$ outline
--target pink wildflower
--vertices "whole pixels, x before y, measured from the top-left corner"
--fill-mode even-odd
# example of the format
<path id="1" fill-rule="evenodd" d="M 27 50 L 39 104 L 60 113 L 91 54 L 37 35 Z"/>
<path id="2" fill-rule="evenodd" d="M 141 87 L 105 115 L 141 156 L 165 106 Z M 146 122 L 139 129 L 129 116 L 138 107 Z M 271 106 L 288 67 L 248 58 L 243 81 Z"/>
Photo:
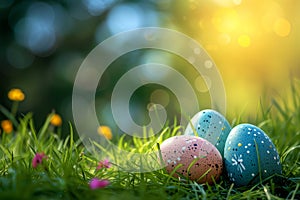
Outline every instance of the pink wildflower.
<path id="1" fill-rule="evenodd" d="M 97 168 L 97 170 L 99 170 L 103 168 L 110 168 L 111 165 L 108 159 L 106 159 L 104 160 L 99 162 Z"/>
<path id="2" fill-rule="evenodd" d="M 99 188 L 103 188 L 109 185 L 111 183 L 107 180 L 104 180 L 96 178 L 93 178 L 90 182 L 89 184 L 90 188 L 90 189 L 94 190 Z"/>
<path id="3" fill-rule="evenodd" d="M 35 168 L 40 164 L 41 164 L 44 158 L 48 158 L 47 157 L 44 153 L 36 153 L 36 154 L 32 160 L 32 167 Z"/>

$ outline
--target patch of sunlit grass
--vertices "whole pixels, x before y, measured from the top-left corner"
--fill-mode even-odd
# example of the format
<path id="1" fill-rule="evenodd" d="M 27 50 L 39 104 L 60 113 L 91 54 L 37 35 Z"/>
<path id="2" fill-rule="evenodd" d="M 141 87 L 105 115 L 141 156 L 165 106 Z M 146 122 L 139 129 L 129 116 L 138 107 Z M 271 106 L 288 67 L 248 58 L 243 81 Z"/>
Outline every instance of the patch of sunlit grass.
<path id="1" fill-rule="evenodd" d="M 60 129 L 52 124 L 55 114 L 51 113 L 45 120 L 44 124 L 40 129 L 36 129 L 31 112 L 16 119 L 6 107 L 0 106 L 0 110 L 5 119 L 11 121 L 12 131 L 2 131 L 0 139 L 0 199 L 107 199 L 241 199 L 300 199 L 300 112 L 299 108 L 300 102 L 300 84 L 293 81 L 291 89 L 292 103 L 286 103 L 285 99 L 275 98 L 269 106 L 262 104 L 260 113 L 252 123 L 262 128 L 270 137 L 278 149 L 283 167 L 283 175 L 270 177 L 262 182 L 249 187 L 237 188 L 228 181 L 226 175 L 222 175 L 219 182 L 212 185 L 200 184 L 190 181 L 180 181 L 167 174 L 164 169 L 143 173 L 132 173 L 122 171 L 107 159 L 100 161 L 92 154 L 85 149 L 80 140 L 74 140 L 74 134 L 71 123 L 67 138 L 61 138 L 59 133 Z M 133 152 L 147 152 L 158 148 L 157 144 L 169 137 L 180 134 L 183 129 L 175 124 L 165 127 L 159 136 L 152 138 L 134 138 L 129 139 L 125 136 L 121 136 L 115 145 L 125 150 Z M 243 121 L 243 116 L 231 120 L 233 126 Z M 109 131 L 105 129 L 100 132 Z"/>

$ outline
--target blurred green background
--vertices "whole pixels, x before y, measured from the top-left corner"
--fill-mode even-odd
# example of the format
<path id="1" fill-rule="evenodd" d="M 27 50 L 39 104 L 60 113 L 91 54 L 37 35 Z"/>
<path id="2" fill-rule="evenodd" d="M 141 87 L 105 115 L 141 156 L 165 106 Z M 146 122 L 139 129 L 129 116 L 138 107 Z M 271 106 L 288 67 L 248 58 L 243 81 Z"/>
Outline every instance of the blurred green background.
<path id="1" fill-rule="evenodd" d="M 11 104 L 7 99 L 7 92 L 12 88 L 17 87 L 22 89 L 26 95 L 26 100 L 20 104 L 20 113 L 33 112 L 38 127 L 44 121 L 46 117 L 53 109 L 62 116 L 64 122 L 72 120 L 72 87 L 77 71 L 83 60 L 96 45 L 107 38 L 117 33 L 139 27 L 156 26 L 174 29 L 184 33 L 198 41 L 207 51 L 215 62 L 223 79 L 227 96 L 227 116 L 238 116 L 242 111 L 247 116 L 255 116 L 261 97 L 268 104 L 272 97 L 279 94 L 284 95 L 289 87 L 291 79 L 300 78 L 300 1 L 296 0 L 277 1 L 273 0 L 260 1 L 256 0 L 139 0 L 118 1 L 114 0 L 92 0 L 32 1 L 0 0 L 0 58 L 1 72 L 0 90 L 1 104 L 10 108 Z M 206 108 L 210 106 L 209 95 L 209 87 L 188 62 L 169 53 L 152 50 L 140 50 L 126 54 L 115 61 L 105 73 L 99 84 L 96 99 L 96 103 L 100 124 L 110 125 L 116 131 L 110 109 L 110 98 L 115 83 L 126 71 L 139 64 L 150 62 L 166 63 L 180 71 L 190 81 L 198 95 L 201 108 Z M 179 114 L 178 102 L 175 97 L 168 89 L 158 85 L 146 85 L 135 92 L 131 100 L 132 118 L 141 124 L 147 122 L 147 107 L 150 102 L 160 103 L 166 107 L 170 119 Z M 67 128 L 66 122 L 63 127 Z"/>

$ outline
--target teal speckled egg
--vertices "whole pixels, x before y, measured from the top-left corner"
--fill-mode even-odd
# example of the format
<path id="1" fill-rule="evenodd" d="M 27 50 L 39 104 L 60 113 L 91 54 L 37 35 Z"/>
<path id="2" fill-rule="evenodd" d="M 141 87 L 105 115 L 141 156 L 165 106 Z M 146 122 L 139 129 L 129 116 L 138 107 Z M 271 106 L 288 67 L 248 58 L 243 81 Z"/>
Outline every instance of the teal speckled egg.
<path id="1" fill-rule="evenodd" d="M 282 174 L 282 168 L 279 156 L 277 151 L 274 145 L 268 136 L 259 128 L 253 125 L 249 124 L 240 124 L 233 128 L 229 134 L 227 140 L 225 144 L 224 155 L 224 164 L 230 180 L 232 182 L 237 186 L 243 186 L 255 184 L 260 181 L 260 174 L 261 176 L 262 180 L 274 174 Z"/>
<path id="2" fill-rule="evenodd" d="M 231 130 L 231 126 L 230 125 L 223 115 L 222 115 L 216 111 L 210 109 L 206 109 L 199 112 L 192 118 L 191 122 L 187 127 L 184 134 L 187 135 L 194 135 L 198 136 L 207 140 L 215 146 L 219 151 L 223 158 L 224 154 L 224 148 L 226 140 L 228 135 Z"/>

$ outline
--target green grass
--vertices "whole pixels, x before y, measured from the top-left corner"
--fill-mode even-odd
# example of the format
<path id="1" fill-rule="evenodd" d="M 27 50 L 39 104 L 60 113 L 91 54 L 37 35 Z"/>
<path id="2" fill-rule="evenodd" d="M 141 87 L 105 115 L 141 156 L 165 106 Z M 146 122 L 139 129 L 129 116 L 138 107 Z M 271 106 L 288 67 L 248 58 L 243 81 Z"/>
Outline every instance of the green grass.
<path id="1" fill-rule="evenodd" d="M 106 169 L 96 170 L 98 160 L 86 150 L 79 140 L 74 141 L 75 137 L 70 123 L 69 137 L 62 139 L 60 135 L 60 130 L 50 125 L 50 116 L 46 119 L 44 124 L 39 131 L 35 128 L 31 113 L 25 115 L 18 119 L 13 119 L 16 126 L 14 132 L 10 134 L 1 133 L 0 142 L 0 199 L 123 199 L 246 199 L 300 199 L 300 94 L 298 82 L 292 82 L 290 97 L 273 99 L 268 105 L 262 103 L 256 118 L 246 120 L 240 117 L 231 119 L 233 126 L 242 122 L 249 122 L 259 126 L 269 135 L 278 150 L 283 167 L 283 174 L 271 177 L 253 186 L 237 188 L 229 182 L 225 173 L 215 185 L 200 184 L 190 181 L 179 181 L 167 174 L 164 169 L 145 173 L 134 173 L 124 172 L 116 166 Z M 164 128 L 162 136 L 153 141 L 146 141 L 136 138 L 129 140 L 124 137 L 117 142 L 120 148 L 133 152 L 146 152 L 152 149 L 158 143 L 169 137 L 182 134 L 182 128 L 175 125 Z M 111 184 L 105 188 L 96 190 L 90 190 L 88 183 L 94 177 L 110 180 Z M 44 152 L 48 157 L 37 169 L 32 168 L 31 162 L 36 152 Z M 7 110 L 1 106 L 1 111 L 7 117 L 12 118 Z"/>

